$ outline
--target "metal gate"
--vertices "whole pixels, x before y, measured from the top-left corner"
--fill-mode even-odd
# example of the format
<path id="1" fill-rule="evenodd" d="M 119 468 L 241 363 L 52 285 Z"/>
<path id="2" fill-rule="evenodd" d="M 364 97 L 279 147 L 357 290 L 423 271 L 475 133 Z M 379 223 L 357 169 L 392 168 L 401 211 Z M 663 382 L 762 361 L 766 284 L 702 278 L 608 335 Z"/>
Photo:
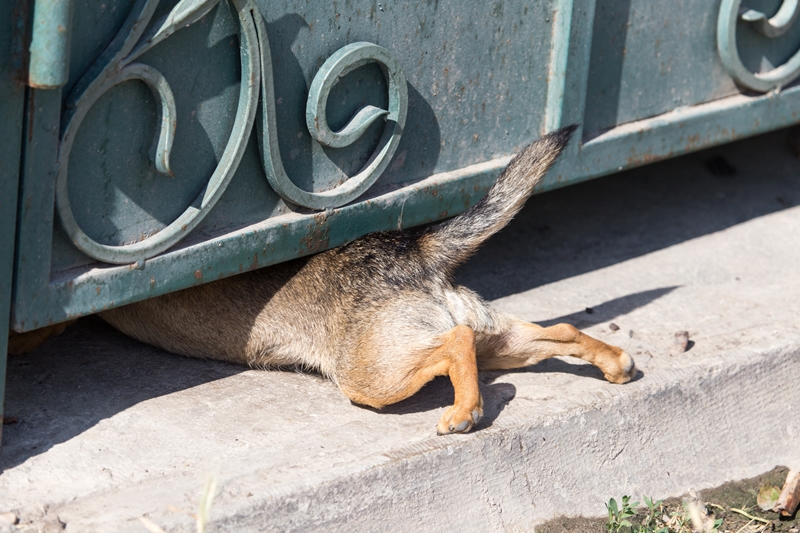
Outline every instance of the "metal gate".
<path id="1" fill-rule="evenodd" d="M 415 2 L 260 0 L 11 0 L 0 2 L 0 279 L 0 325 L 22 332 L 338 246 L 368 232 L 420 225 L 460 213 L 481 197 L 513 154 L 542 133 L 570 123 L 581 123 L 577 138 L 540 187 L 550 189 L 793 124 L 799 119 L 800 27 L 796 0 L 682 0 L 520 0 L 470 3 L 442 0 Z M 5 344 L 0 347 L 0 368 L 5 369 Z"/>

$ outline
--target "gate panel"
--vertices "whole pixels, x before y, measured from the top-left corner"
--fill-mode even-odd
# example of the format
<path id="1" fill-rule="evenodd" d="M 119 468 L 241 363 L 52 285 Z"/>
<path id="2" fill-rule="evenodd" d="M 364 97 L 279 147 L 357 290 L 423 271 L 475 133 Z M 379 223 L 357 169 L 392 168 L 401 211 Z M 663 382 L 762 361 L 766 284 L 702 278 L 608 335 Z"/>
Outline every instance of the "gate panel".
<path id="1" fill-rule="evenodd" d="M 6 331 L 9 325 L 12 296 L 12 277 L 15 240 L 20 153 L 22 145 L 22 134 L 25 64 L 22 44 L 25 40 L 26 3 L 22 2 L 13 2 L 9 1 L 0 3 L 0 56 L 4 59 L 0 64 L 0 158 L 0 331 Z M 7 341 L 7 336 L 3 335 L 0 338 L 0 423 L 3 418 Z M 2 422 L 0 424 L 0 441 L 2 441 Z"/>
<path id="2" fill-rule="evenodd" d="M 457 2 L 416 3 L 351 1 L 333 5 L 285 0 L 75 0 L 71 11 L 46 11 L 47 0 L 36 0 L 37 13 L 57 15 L 69 37 L 69 49 L 32 44 L 31 53 L 43 68 L 41 81 L 29 79 L 11 327 L 24 331 L 338 246 L 368 232 L 418 225 L 461 213 L 484 193 L 513 153 L 544 132 L 572 123 L 583 123 L 576 140 L 539 188 L 545 190 L 796 123 L 800 95 L 794 81 L 800 68 L 800 25 L 795 24 L 797 4 L 766 0 L 742 10 L 740 0 L 670 3 L 633 0 L 493 2 L 469 7 Z"/>

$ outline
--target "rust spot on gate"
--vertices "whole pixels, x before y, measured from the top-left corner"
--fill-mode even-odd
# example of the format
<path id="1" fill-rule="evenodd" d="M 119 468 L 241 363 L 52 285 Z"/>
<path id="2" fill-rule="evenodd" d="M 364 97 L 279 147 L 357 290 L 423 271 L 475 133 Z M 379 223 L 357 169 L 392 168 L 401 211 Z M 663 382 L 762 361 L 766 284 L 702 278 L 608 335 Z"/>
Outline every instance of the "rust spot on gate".
<path id="1" fill-rule="evenodd" d="M 28 132 L 28 143 L 32 142 L 33 137 L 35 110 L 34 102 L 36 91 L 29 91 L 28 114 L 28 120 L 27 124 Z"/>
<path id="2" fill-rule="evenodd" d="M 32 4 L 32 0 L 15 0 L 11 13 L 12 25 L 12 35 L 11 40 L 12 44 L 8 60 L 11 68 L 11 76 L 13 80 L 22 85 L 27 84 L 27 80 L 29 57 L 28 45 L 31 41 L 30 32 L 30 28 L 27 22 L 30 18 Z"/>
<path id="3" fill-rule="evenodd" d="M 309 226 L 307 235 L 300 240 L 300 244 L 310 253 L 315 253 L 327 249 L 330 241 L 329 232 L 329 227 L 327 224 L 327 215 L 324 213 L 318 213 L 314 215 L 314 223 Z"/>

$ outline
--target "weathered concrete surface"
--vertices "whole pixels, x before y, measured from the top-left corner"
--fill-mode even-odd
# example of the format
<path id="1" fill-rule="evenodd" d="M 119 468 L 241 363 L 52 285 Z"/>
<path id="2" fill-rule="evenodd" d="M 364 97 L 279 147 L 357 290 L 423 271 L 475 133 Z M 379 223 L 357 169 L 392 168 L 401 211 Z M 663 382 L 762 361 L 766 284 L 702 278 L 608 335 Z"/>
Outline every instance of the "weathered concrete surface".
<path id="1" fill-rule="evenodd" d="M 147 531 L 139 516 L 169 531 L 194 531 L 193 513 L 209 474 L 220 482 L 208 531 L 531 531 L 533 525 L 558 514 L 602 514 L 608 497 L 629 493 L 662 497 L 755 475 L 779 464 L 800 464 L 800 206 L 800 164 L 786 147 L 785 132 L 777 133 L 536 197 L 512 225 L 494 239 L 462 272 L 461 280 L 494 301 L 496 306 L 540 323 L 571 322 L 598 337 L 630 351 L 644 375 L 626 386 L 608 385 L 596 369 L 574 360 L 552 360 L 523 371 L 485 373 L 481 377 L 487 415 L 479 430 L 464 436 L 436 437 L 434 424 L 453 395 L 447 380 L 437 380 L 412 399 L 380 412 L 353 406 L 329 382 L 309 374 L 258 371 L 172 356 L 129 340 L 94 318 L 84 321 L 30 356 L 10 358 L 7 413 L 20 421 L 4 427 L 0 482 L 0 512 L 14 510 L 25 527 L 84 532 Z M 720 153 L 738 171 L 732 176 L 713 175 L 706 162 Z M 669 355 L 675 331 L 688 330 L 693 344 L 686 353 Z"/>

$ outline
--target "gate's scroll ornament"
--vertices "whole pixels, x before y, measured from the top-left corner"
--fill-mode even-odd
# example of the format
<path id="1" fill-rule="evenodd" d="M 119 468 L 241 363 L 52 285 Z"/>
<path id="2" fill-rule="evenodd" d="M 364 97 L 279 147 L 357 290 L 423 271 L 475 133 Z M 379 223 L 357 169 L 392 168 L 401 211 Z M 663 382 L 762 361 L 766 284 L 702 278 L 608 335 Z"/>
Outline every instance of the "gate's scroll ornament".
<path id="1" fill-rule="evenodd" d="M 800 76 L 800 50 L 782 65 L 763 73 L 753 73 L 741 62 L 736 43 L 736 26 L 739 19 L 751 24 L 756 31 L 769 38 L 775 38 L 784 34 L 792 25 L 800 14 L 800 0 L 784 0 L 776 14 L 768 19 L 765 14 L 756 10 L 740 8 L 742 0 L 722 0 L 718 17 L 717 32 L 717 44 L 721 59 L 727 71 L 740 85 L 759 92 L 766 92 L 786 85 Z"/>
<path id="2" fill-rule="evenodd" d="M 325 62 L 313 80 L 306 109 L 307 124 L 312 137 L 322 144 L 335 148 L 347 146 L 357 140 L 373 122 L 382 118 L 385 122 L 383 134 L 372 156 L 357 174 L 332 190 L 321 192 L 307 192 L 294 185 L 285 173 L 278 148 L 271 55 L 263 18 L 253 0 L 233 0 L 232 6 L 239 18 L 241 77 L 238 107 L 231 134 L 221 158 L 204 191 L 176 220 L 157 233 L 136 243 L 114 246 L 98 243 L 83 232 L 72 213 L 67 182 L 69 155 L 77 132 L 88 111 L 108 90 L 125 81 L 138 80 L 144 82 L 157 99 L 161 119 L 160 128 L 150 154 L 153 166 L 160 173 L 172 176 L 169 159 L 177 125 L 175 98 L 164 76 L 154 68 L 135 61 L 143 54 L 178 30 L 199 20 L 218 4 L 221 0 L 180 0 L 170 13 L 145 32 L 160 0 L 138 0 L 117 35 L 106 50 L 76 84 L 69 95 L 63 118 L 58 160 L 59 165 L 56 186 L 56 206 L 64 229 L 78 248 L 91 257 L 109 263 L 124 264 L 137 262 L 157 255 L 175 244 L 196 227 L 221 196 L 239 165 L 254 124 L 260 95 L 263 110 L 258 130 L 265 173 L 276 193 L 289 202 L 314 209 L 324 209 L 342 206 L 364 193 L 377 179 L 389 163 L 397 147 L 405 122 L 407 107 L 406 79 L 396 58 L 384 48 L 370 43 L 353 43 L 339 50 Z M 389 110 L 368 106 L 359 110 L 342 130 L 333 133 L 327 125 L 325 110 L 328 94 L 338 78 L 373 60 L 381 66 L 389 86 Z"/>

